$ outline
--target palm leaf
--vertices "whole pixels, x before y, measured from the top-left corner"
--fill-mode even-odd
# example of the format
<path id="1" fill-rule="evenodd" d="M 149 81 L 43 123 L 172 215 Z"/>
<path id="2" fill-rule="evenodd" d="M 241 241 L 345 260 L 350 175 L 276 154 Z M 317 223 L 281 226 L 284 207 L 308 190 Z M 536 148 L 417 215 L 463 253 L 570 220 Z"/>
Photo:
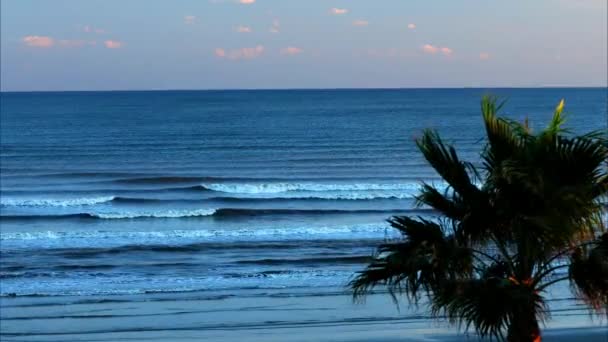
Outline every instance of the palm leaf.
<path id="1" fill-rule="evenodd" d="M 501 340 L 509 328 L 523 312 L 538 320 L 544 319 L 547 311 L 544 301 L 531 287 L 515 283 L 505 278 L 490 278 L 460 280 L 446 283 L 433 297 L 432 311 L 435 316 L 446 316 L 451 323 L 455 323 L 467 330 L 472 326 L 481 337 L 493 337 Z"/>
<path id="2" fill-rule="evenodd" d="M 416 142 L 418 147 L 428 162 L 444 180 L 448 183 L 451 188 L 463 197 L 467 197 L 475 195 L 479 190 L 472 182 L 467 170 L 473 167 L 468 163 L 462 162 L 459 158 L 454 147 L 444 144 L 442 140 L 435 131 L 426 130 L 420 139 Z"/>
<path id="3" fill-rule="evenodd" d="M 424 219 L 415 220 L 407 217 L 395 217 L 388 221 L 403 234 L 404 240 L 399 242 L 383 244 L 378 249 L 377 255 L 368 267 L 357 275 L 350 284 L 356 298 L 360 298 L 378 285 L 385 285 L 396 301 L 396 294 L 403 293 L 411 300 L 417 301 L 420 289 L 430 293 L 435 286 L 443 281 L 447 277 L 458 276 L 470 273 L 471 257 L 470 252 L 465 248 L 458 247 L 452 237 L 445 235 L 438 224 Z"/>

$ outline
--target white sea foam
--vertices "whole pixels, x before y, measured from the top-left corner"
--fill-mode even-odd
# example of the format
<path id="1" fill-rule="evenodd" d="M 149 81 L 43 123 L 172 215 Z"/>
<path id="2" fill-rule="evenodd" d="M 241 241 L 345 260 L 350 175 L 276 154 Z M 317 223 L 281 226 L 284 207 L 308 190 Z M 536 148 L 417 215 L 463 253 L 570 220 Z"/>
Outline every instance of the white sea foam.
<path id="1" fill-rule="evenodd" d="M 172 243 L 182 243 L 210 241 L 214 242 L 221 241 L 276 241 L 310 239 L 327 239 L 344 238 L 348 239 L 367 238 L 379 238 L 396 235 L 387 223 L 359 224 L 331 226 L 270 227 L 231 229 L 178 230 L 146 231 L 114 231 L 92 230 L 64 231 L 12 232 L 4 232 L 0 233 L 0 239 L 6 247 L 13 244 L 22 247 L 28 246 L 53 247 L 57 244 L 64 246 L 80 247 L 108 245 Z"/>
<path id="2" fill-rule="evenodd" d="M 144 218 L 178 218 L 187 217 L 210 216 L 215 213 L 216 209 L 199 209 L 195 210 L 172 210 L 152 212 L 118 212 L 96 213 L 89 214 L 94 217 L 98 217 L 104 219 L 121 219 Z"/>
<path id="3" fill-rule="evenodd" d="M 43 199 L 21 198 L 3 198 L 1 202 L 0 202 L 2 206 L 27 206 L 36 207 L 40 206 L 49 207 L 60 207 L 83 206 L 87 206 L 110 202 L 116 198 L 113 196 L 102 196 L 100 197 L 71 198 L 57 199 Z"/>
<path id="4" fill-rule="evenodd" d="M 250 198 L 257 199 L 261 198 L 272 199 L 282 199 L 286 200 L 295 199 L 326 200 L 362 200 L 385 199 L 406 199 L 414 197 L 415 194 L 417 194 L 417 190 L 400 191 L 392 190 L 393 191 L 387 190 L 386 191 L 379 190 L 375 191 L 332 191 L 322 192 L 296 191 L 280 193 L 262 193 L 234 194 L 236 198 Z"/>
<path id="5" fill-rule="evenodd" d="M 416 190 L 420 187 L 419 183 L 367 183 L 345 184 L 298 183 L 217 183 L 201 184 L 206 188 L 213 191 L 228 193 L 245 194 L 272 194 L 296 191 L 322 192 L 333 191 L 354 191 L 403 190 L 407 191 Z"/>

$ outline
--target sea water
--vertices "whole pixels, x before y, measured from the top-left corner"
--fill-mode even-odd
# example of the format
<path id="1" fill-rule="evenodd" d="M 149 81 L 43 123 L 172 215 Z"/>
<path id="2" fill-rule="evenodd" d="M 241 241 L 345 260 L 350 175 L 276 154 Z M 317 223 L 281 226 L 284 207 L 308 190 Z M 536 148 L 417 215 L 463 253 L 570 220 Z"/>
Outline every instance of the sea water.
<path id="1" fill-rule="evenodd" d="M 364 267 L 377 244 L 397 236 L 385 221 L 393 215 L 434 215 L 430 210 L 415 207 L 413 199 L 422 181 L 446 187 L 417 150 L 415 140 L 427 128 L 437 130 L 446 141 L 455 145 L 462 159 L 478 163 L 485 136 L 479 106 L 481 96 L 490 92 L 508 100 L 504 114 L 516 120 L 528 119 L 536 130 L 548 122 L 559 99 L 566 98 L 567 127 L 578 133 L 606 128 L 606 88 L 550 89 L 469 89 L 218 91 L 87 92 L 1 93 L 0 290 L 4 306 L 18 305 L 10 301 L 30 297 L 39 301 L 51 297 L 54 303 L 84 301 L 91 298 L 107 300 L 149 300 L 162 293 L 172 299 L 190 293 L 230 296 L 264 296 L 275 290 L 286 296 L 317 296 L 324 293 L 342 293 L 353 274 Z M 4 316 L 4 327 L 13 332 L 21 330 Z"/>

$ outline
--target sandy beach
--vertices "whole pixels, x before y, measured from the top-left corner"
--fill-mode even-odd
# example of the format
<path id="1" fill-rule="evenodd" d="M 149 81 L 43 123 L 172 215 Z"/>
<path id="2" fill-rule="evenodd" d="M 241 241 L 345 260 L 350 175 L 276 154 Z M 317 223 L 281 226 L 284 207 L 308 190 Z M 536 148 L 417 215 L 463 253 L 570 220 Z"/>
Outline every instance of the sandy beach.
<path id="1" fill-rule="evenodd" d="M 401 305 L 398 309 L 384 293 L 370 296 L 365 303 L 353 303 L 347 293 L 325 292 L 315 296 L 308 293 L 290 294 L 278 290 L 262 293 L 250 291 L 237 297 L 224 293 L 151 294 L 135 296 L 122 296 L 86 298 L 71 297 L 43 298 L 2 298 L 2 341 L 231 341 L 342 341 L 346 342 L 365 341 L 478 341 L 474 333 L 458 333 L 458 328 L 448 326 L 443 322 L 430 319 L 423 308 L 417 308 Z M 544 329 L 546 341 L 608 341 L 608 329 L 605 321 L 591 320 L 585 309 L 571 300 L 552 301 L 553 310 L 552 319 Z"/>

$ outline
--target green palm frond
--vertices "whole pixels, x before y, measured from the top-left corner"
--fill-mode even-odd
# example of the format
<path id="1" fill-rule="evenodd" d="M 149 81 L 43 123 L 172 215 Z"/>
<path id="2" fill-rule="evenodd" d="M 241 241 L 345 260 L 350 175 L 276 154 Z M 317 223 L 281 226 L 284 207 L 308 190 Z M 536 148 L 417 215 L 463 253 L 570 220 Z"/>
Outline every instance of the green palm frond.
<path id="1" fill-rule="evenodd" d="M 564 99 L 561 99 L 559 103 L 556 107 L 552 119 L 547 127 L 544 132 L 545 135 L 551 136 L 555 136 L 561 133 L 565 133 L 566 131 L 562 126 L 566 121 L 563 112 L 564 107 L 565 103 Z"/>

